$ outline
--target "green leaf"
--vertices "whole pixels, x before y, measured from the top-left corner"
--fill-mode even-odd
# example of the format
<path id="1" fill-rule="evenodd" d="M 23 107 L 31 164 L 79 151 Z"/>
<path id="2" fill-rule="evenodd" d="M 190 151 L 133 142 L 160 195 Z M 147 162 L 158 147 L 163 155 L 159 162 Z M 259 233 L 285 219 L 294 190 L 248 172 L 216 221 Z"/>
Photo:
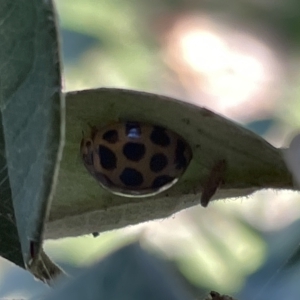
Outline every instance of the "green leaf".
<path id="1" fill-rule="evenodd" d="M 15 222 L 15 217 L 11 195 L 11 192 L 6 163 L 5 152 L 5 147 L 4 138 L 3 134 L 0 134 L 0 149 L 1 153 L 0 158 L 0 219 L 0 236 L 1 244 L 0 252 L 1 256 L 9 260 L 22 267 L 25 267 L 23 259 L 21 250 L 21 246 Z M 2 115 L 0 115 L 0 132 L 3 133 L 2 120 Z"/>
<path id="2" fill-rule="evenodd" d="M 87 299 L 105 299 L 116 300 L 120 299 L 125 300 L 137 300 L 141 299 L 146 300 L 160 300 L 164 299 L 173 300 L 185 300 L 194 299 L 185 290 L 181 281 L 170 268 L 167 267 L 167 264 L 143 251 L 138 244 L 132 244 L 121 249 L 110 255 L 95 265 L 73 280 L 68 282 L 57 289 L 48 293 L 43 299 L 47 300 L 56 299 Z"/>
<path id="3" fill-rule="evenodd" d="M 133 91 L 113 89 L 98 89 L 70 93 L 66 95 L 67 114 L 66 125 L 66 140 L 60 172 L 58 186 L 51 209 L 49 222 L 47 224 L 46 237 L 53 238 L 85 234 L 97 231 L 109 230 L 158 218 L 164 218 L 182 209 L 199 204 L 203 188 L 206 188 L 208 178 L 214 178 L 211 173 L 215 168 L 217 162 L 225 160 L 226 166 L 224 177 L 224 183 L 212 199 L 218 199 L 244 196 L 260 189 L 269 188 L 293 189 L 292 178 L 284 163 L 281 150 L 275 148 L 254 133 L 206 109 L 173 99 L 157 95 Z M 136 198 L 116 196 L 101 188 L 85 169 L 79 155 L 79 149 L 83 130 L 87 135 L 90 130 L 89 124 L 100 127 L 116 120 L 133 120 L 147 122 L 164 126 L 183 136 L 190 145 L 193 152 L 193 158 L 185 174 L 174 187 L 154 197 L 142 198 Z"/>
<path id="4" fill-rule="evenodd" d="M 30 1 L 16 0 L 2 0 L 1 4 L 0 17 L 0 38 L 1 42 L 0 53 L 0 108 L 1 174 L 0 194 L 1 220 L 1 238 L 0 254 L 20 266 L 24 267 L 21 257 L 21 250 L 26 267 L 30 266 L 31 262 L 38 259 L 41 247 L 44 223 L 53 191 L 55 179 L 55 174 L 58 170 L 58 160 L 61 155 L 62 148 L 61 144 L 64 115 L 64 103 L 61 96 L 61 80 L 57 36 L 56 19 L 51 1 L 34 0 Z M 8 214 L 12 215 L 11 223 L 6 222 Z M 20 244 L 17 236 L 16 227 L 18 231 Z M 8 231 L 11 238 L 7 239 Z"/>

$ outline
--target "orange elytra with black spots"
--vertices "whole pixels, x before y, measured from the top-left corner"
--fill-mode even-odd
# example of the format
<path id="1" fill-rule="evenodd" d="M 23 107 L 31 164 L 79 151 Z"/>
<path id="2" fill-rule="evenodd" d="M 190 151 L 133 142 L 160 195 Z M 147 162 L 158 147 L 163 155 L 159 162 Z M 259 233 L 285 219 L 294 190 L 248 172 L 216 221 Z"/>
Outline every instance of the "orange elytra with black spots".
<path id="1" fill-rule="evenodd" d="M 192 158 L 192 152 L 190 147 L 186 141 L 176 133 L 163 127 L 144 123 L 127 121 L 115 123 L 102 128 L 92 127 L 90 137 L 82 139 L 80 149 L 81 157 L 86 168 L 89 172 L 99 183 L 104 188 L 115 194 L 124 196 L 143 197 L 155 195 L 169 188 L 176 183 L 187 168 Z"/>

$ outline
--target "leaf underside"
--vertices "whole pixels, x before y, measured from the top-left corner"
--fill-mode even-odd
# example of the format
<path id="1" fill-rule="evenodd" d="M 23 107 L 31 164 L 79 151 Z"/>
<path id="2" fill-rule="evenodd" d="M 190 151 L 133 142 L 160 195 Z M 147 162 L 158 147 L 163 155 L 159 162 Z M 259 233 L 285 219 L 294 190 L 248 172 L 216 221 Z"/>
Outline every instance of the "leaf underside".
<path id="1" fill-rule="evenodd" d="M 166 217 L 182 209 L 199 203 L 203 186 L 216 162 L 224 159 L 227 166 L 223 184 L 213 199 L 243 196 L 264 188 L 276 188 L 293 189 L 291 176 L 284 163 L 281 150 L 275 148 L 260 137 L 239 125 L 216 114 L 206 109 L 170 98 L 152 94 L 118 89 L 104 89 L 99 89 L 74 92 L 66 94 L 66 141 L 59 176 L 59 182 L 50 213 L 50 219 L 47 225 L 46 236 L 52 238 L 74 235 L 85 234 L 91 232 L 108 230 L 153 219 Z M 174 187 L 156 196 L 145 198 L 137 198 L 116 196 L 100 187 L 85 169 L 79 155 L 79 148 L 83 130 L 87 135 L 90 131 L 89 125 L 103 126 L 119 120 L 140 121 L 163 126 L 170 129 L 184 137 L 191 147 L 193 152 L 193 158 L 185 174 Z"/>

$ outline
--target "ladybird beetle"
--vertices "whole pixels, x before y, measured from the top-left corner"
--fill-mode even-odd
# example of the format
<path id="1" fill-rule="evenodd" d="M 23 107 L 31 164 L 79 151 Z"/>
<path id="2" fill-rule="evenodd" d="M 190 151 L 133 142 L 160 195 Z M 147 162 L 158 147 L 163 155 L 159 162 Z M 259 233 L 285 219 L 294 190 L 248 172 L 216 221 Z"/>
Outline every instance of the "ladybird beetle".
<path id="1" fill-rule="evenodd" d="M 80 150 L 81 157 L 86 168 L 89 172 L 100 184 L 104 188 L 115 194 L 124 196 L 139 197 L 153 196 L 169 188 L 177 182 L 188 166 L 192 157 L 192 152 L 190 147 L 182 137 L 170 130 L 162 127 L 144 123 L 127 121 L 115 123 L 102 128 L 92 127 L 90 138 L 82 138 Z"/>

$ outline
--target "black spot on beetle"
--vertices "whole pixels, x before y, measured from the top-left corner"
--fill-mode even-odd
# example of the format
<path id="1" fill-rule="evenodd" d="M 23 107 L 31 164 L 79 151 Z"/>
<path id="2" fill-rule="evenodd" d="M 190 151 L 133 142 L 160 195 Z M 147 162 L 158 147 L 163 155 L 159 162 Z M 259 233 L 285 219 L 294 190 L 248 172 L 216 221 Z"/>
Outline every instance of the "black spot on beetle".
<path id="1" fill-rule="evenodd" d="M 169 145 L 170 145 L 170 139 L 167 133 L 166 133 L 164 128 L 159 126 L 154 126 L 154 128 L 150 136 L 151 141 L 155 144 L 160 146 L 165 147 Z"/>
<path id="2" fill-rule="evenodd" d="M 130 138 L 137 139 L 141 137 L 141 127 L 139 123 L 137 122 L 126 122 L 125 124 L 125 128 L 126 136 Z"/>
<path id="3" fill-rule="evenodd" d="M 153 155 L 150 162 L 150 168 L 152 172 L 159 172 L 163 170 L 167 165 L 168 164 L 168 160 L 166 156 L 162 153 L 158 153 L 158 154 Z"/>
<path id="4" fill-rule="evenodd" d="M 123 148 L 123 153 L 127 159 L 131 160 L 132 161 L 137 161 L 141 160 L 144 156 L 146 152 L 146 149 L 144 144 L 138 143 L 129 142 L 125 144 Z"/>
<path id="5" fill-rule="evenodd" d="M 123 184 L 130 187 L 135 187 L 140 186 L 143 182 L 143 177 L 141 173 L 132 168 L 125 168 L 119 177 Z"/>
<path id="6" fill-rule="evenodd" d="M 102 145 L 100 145 L 99 148 L 99 152 L 100 162 L 102 167 L 107 170 L 111 170 L 116 168 L 117 162 L 117 158 L 114 152 L 107 147 Z"/>
<path id="7" fill-rule="evenodd" d="M 167 175 L 162 175 L 157 177 L 156 177 L 152 184 L 152 188 L 158 189 L 159 188 L 173 181 L 174 179 L 175 178 Z"/>
<path id="8" fill-rule="evenodd" d="M 181 169 L 186 167 L 187 163 L 186 157 L 185 157 L 184 153 L 186 149 L 186 145 L 185 144 L 182 140 L 178 139 L 177 142 L 177 144 L 175 152 L 175 157 L 174 162 L 176 166 L 176 169 Z"/>
<path id="9" fill-rule="evenodd" d="M 116 143 L 118 140 L 118 134 L 117 130 L 108 130 L 110 131 L 106 131 L 103 135 L 102 138 L 108 142 L 112 144 Z"/>

